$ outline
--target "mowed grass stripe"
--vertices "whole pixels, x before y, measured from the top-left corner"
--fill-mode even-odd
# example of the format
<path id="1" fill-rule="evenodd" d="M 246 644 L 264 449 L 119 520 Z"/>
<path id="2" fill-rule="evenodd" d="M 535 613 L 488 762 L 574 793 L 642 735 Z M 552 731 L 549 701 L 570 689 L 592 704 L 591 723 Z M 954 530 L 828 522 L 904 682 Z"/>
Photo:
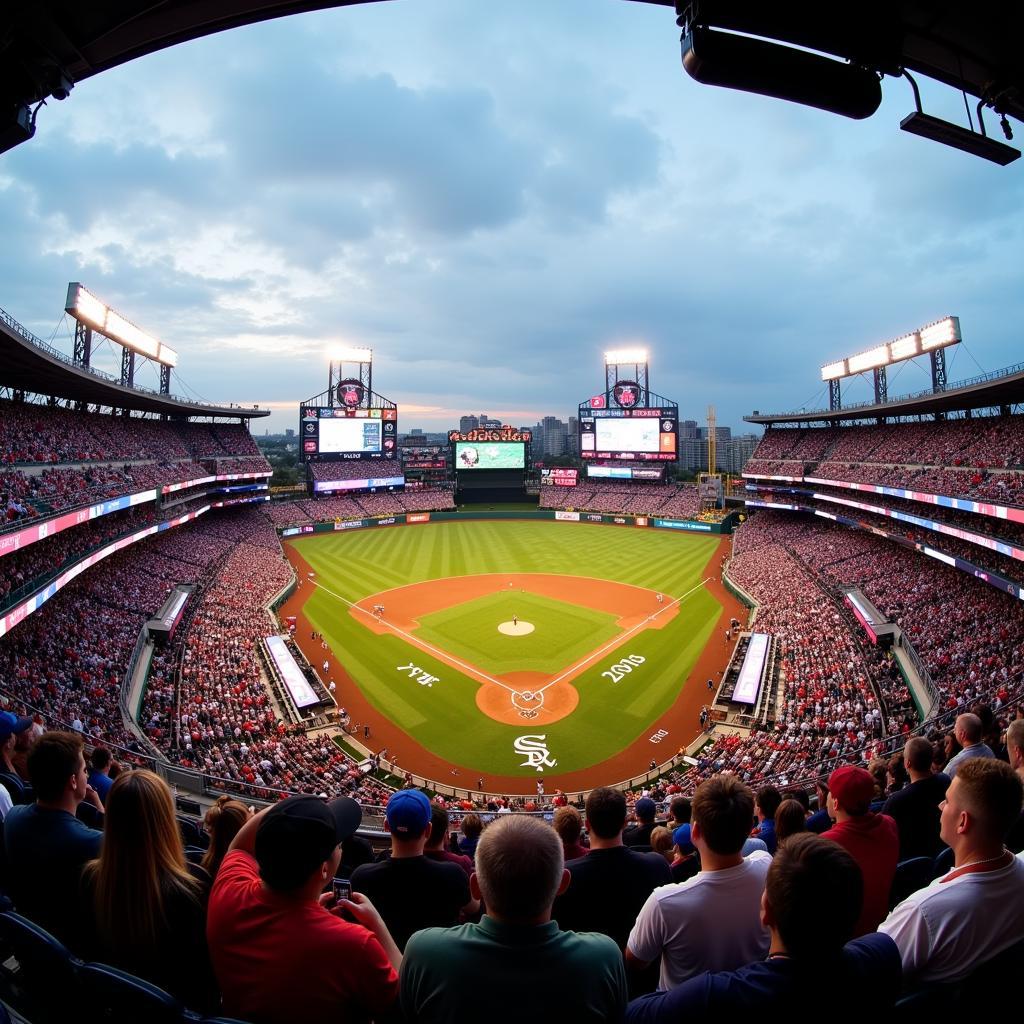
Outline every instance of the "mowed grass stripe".
<path id="1" fill-rule="evenodd" d="M 536 776 L 513 750 L 513 739 L 526 733 L 544 734 L 561 771 L 597 764 L 643 734 L 674 699 L 710 635 L 720 607 L 706 591 L 698 590 L 681 606 L 680 613 L 665 629 L 640 631 L 617 650 L 594 662 L 574 682 L 581 696 L 575 713 L 556 723 L 544 723 L 543 716 L 509 727 L 482 716 L 475 705 L 477 682 L 395 636 L 377 636 L 356 620 L 345 605 L 318 590 L 306 605 L 309 616 L 378 713 L 393 720 L 426 747 L 453 762 L 480 772 Z M 617 580 L 679 596 L 697 585 L 717 539 L 581 524 L 479 521 L 364 530 L 303 538 L 296 545 L 324 586 L 353 602 L 390 587 L 429 579 L 485 573 L 543 572 Z M 602 674 L 627 654 L 641 654 L 646 661 L 614 685 Z M 413 663 L 440 680 L 427 688 L 399 669 Z M 482 645 L 494 624 L 488 620 Z"/>

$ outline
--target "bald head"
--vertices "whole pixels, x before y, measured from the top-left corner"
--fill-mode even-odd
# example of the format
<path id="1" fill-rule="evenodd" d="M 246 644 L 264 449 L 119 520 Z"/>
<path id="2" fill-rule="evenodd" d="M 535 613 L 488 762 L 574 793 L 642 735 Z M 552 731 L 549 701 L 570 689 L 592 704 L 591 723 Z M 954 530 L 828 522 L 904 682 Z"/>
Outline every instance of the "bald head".
<path id="1" fill-rule="evenodd" d="M 955 735 L 962 746 L 969 746 L 979 743 L 982 738 L 982 721 L 977 715 L 970 713 L 959 715 L 955 724 Z"/>
<path id="2" fill-rule="evenodd" d="M 1007 729 L 1006 740 L 1008 753 L 1011 765 L 1018 771 L 1024 770 L 1024 719 L 1018 719 L 1013 721 Z"/>

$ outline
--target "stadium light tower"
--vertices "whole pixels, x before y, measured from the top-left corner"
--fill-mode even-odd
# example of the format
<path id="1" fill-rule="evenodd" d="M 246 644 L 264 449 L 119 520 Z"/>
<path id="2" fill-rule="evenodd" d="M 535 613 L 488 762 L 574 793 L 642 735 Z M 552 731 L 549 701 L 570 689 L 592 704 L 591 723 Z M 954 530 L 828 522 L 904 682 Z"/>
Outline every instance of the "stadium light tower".
<path id="1" fill-rule="evenodd" d="M 620 396 L 634 395 L 632 405 L 643 408 L 648 406 L 649 382 L 648 350 L 637 347 L 632 347 L 606 351 L 604 355 L 606 384 L 606 392 L 614 392 L 615 401 L 621 406 Z"/>
<path id="2" fill-rule="evenodd" d="M 365 407 L 369 403 L 372 390 L 372 348 L 341 346 L 331 351 L 330 356 L 327 396 L 331 407 L 339 406 L 349 408 Z"/>

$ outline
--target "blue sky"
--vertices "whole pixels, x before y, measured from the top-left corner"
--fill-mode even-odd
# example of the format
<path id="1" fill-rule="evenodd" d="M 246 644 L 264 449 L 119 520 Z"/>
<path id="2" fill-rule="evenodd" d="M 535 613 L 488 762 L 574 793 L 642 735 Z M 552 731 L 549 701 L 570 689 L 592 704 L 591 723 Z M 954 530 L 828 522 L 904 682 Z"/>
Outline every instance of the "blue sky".
<path id="1" fill-rule="evenodd" d="M 651 389 L 678 401 L 683 416 L 700 420 L 714 404 L 719 423 L 741 428 L 744 413 L 824 405 L 819 367 L 951 313 L 960 316 L 965 345 L 949 357 L 951 381 L 1021 360 L 1024 161 L 1003 169 L 898 131 L 898 121 L 914 107 L 908 84 L 886 78 L 882 108 L 859 123 L 769 99 L 699 86 L 683 73 L 672 9 L 613 0 L 520 0 L 510 5 L 473 0 L 400 0 L 288 18 L 178 46 L 78 84 L 68 101 L 43 108 L 35 140 L 0 157 L 0 306 L 55 346 L 70 352 L 72 329 L 62 312 L 67 281 L 77 280 L 181 354 L 175 390 L 211 400 L 270 405 L 272 430 L 296 425 L 298 401 L 324 389 L 331 345 L 372 347 L 376 390 L 400 403 L 400 427 L 447 428 L 462 413 L 483 411 L 521 425 L 548 413 L 564 417 L 603 386 L 603 350 L 639 342 L 651 351 Z M 960 94 L 922 81 L 925 110 L 963 124 L 967 117 Z M 890 371 L 891 395 L 929 386 L 925 365 Z M 867 398 L 866 382 L 850 383 L 849 401 Z"/>

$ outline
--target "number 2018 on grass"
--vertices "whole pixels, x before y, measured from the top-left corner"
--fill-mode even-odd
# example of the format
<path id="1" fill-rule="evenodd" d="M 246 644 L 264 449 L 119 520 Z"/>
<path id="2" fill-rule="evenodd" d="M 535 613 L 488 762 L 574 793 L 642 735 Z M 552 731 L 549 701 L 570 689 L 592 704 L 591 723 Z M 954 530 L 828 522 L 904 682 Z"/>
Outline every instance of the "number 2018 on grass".
<path id="1" fill-rule="evenodd" d="M 610 678 L 612 683 L 617 683 L 622 680 L 624 676 L 632 672 L 634 667 L 643 664 L 646 659 L 640 655 L 630 655 L 617 663 L 612 665 L 610 669 L 601 673 L 601 675 Z"/>

